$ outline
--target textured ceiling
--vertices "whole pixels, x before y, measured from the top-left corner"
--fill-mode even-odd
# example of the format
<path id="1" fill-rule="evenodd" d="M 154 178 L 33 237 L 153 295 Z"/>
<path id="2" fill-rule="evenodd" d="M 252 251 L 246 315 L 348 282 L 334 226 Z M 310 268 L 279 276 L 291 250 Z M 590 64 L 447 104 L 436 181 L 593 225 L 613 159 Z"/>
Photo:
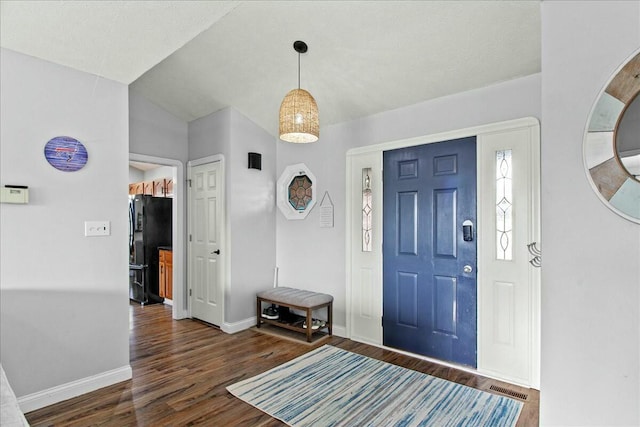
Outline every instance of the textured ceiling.
<path id="1" fill-rule="evenodd" d="M 54 0 L 38 1 L 34 0 L 10 1 L 2 0 L 0 4 L 0 45 L 13 50 L 128 84 L 206 29 L 239 4 L 234 2 L 180 1 L 66 1 Z"/>
<path id="2" fill-rule="evenodd" d="M 536 1 L 242 1 L 66 1 L 20 2 L 2 1 L 0 44 L 4 47 L 126 83 L 135 91 L 179 117 L 190 121 L 231 105 L 270 133 L 276 135 L 279 105 L 285 94 L 297 86 L 297 54 L 292 47 L 294 40 L 305 40 L 310 50 L 301 56 L 301 87 L 310 91 L 316 99 L 320 110 L 321 127 L 524 76 L 540 72 L 540 3 Z"/>

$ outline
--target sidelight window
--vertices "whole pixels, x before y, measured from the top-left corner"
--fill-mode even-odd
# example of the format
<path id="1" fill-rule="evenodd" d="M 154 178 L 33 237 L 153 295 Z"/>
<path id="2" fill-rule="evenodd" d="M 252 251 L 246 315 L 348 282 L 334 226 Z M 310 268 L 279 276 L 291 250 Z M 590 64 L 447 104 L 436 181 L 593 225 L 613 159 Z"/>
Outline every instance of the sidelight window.
<path id="1" fill-rule="evenodd" d="M 362 171 L 362 252 L 372 252 L 372 195 L 371 184 L 371 168 L 364 168 Z"/>
<path id="2" fill-rule="evenodd" d="M 496 152 L 496 254 L 498 260 L 513 260 L 513 250 L 512 246 L 513 236 L 513 203 L 512 168 L 512 150 L 502 150 Z"/>

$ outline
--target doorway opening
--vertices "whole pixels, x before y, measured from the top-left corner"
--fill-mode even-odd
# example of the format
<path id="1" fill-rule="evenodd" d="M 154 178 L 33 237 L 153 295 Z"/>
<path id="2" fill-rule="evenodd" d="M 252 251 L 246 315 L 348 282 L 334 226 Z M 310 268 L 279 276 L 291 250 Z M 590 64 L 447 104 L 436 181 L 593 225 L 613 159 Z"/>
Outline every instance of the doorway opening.
<path id="1" fill-rule="evenodd" d="M 536 118 L 524 118 L 397 141 L 352 149 L 347 152 L 346 191 L 346 230 L 347 336 L 353 340 L 384 347 L 387 343 L 386 329 L 390 322 L 410 327 L 414 322 L 414 314 L 423 309 L 437 314 L 439 301 L 444 309 L 454 307 L 446 291 L 455 288 L 453 280 L 444 280 L 431 291 L 431 300 L 427 307 L 416 306 L 411 298 L 419 283 L 401 268 L 397 269 L 401 294 L 407 303 L 402 310 L 382 315 L 387 296 L 383 291 L 383 265 L 387 262 L 383 253 L 383 241 L 402 239 L 409 246 L 398 249 L 408 253 L 412 252 L 412 238 L 404 239 L 403 231 L 413 231 L 412 202 L 411 192 L 401 193 L 401 202 L 406 203 L 406 226 L 391 236 L 383 236 L 383 223 L 389 215 L 397 215 L 398 209 L 388 211 L 384 197 L 387 188 L 382 176 L 389 171 L 383 164 L 383 152 L 470 137 L 476 137 L 477 221 L 468 221 L 469 237 L 477 241 L 477 267 L 465 262 L 456 277 L 456 285 L 475 270 L 477 281 L 476 367 L 472 363 L 455 361 L 447 362 L 441 355 L 421 356 L 412 349 L 412 355 L 516 384 L 539 388 L 540 348 L 540 263 L 533 262 L 528 248 L 540 240 L 540 125 Z M 442 309 L 435 322 L 440 325 L 438 333 L 457 330 L 451 321 L 454 310 Z M 409 158 L 402 170 L 405 175 L 410 175 L 412 164 Z M 460 233 L 464 242 L 466 220 L 462 221 Z M 448 229 L 444 227 L 430 234 L 431 238 Z M 446 202 L 449 193 L 443 192 L 441 199 Z M 441 166 L 451 165 L 444 157 Z"/>
<path id="2" fill-rule="evenodd" d="M 184 165 L 178 160 L 162 158 L 130 153 L 129 160 L 129 179 L 130 185 L 143 185 L 147 183 L 148 188 L 130 189 L 129 193 L 142 194 L 148 194 L 144 198 L 163 202 L 162 205 L 170 205 L 171 214 L 170 223 L 171 233 L 169 246 L 165 243 L 149 249 L 155 252 L 154 257 L 155 261 L 153 265 L 147 265 L 146 268 L 154 268 L 154 273 L 149 276 L 154 282 L 153 289 L 158 290 L 153 292 L 150 302 L 162 302 L 172 305 L 172 318 L 177 319 L 187 318 L 185 275 L 184 262 L 185 258 L 184 183 Z M 133 273 L 141 278 L 143 273 Z M 134 228 L 136 218 L 133 218 Z"/>

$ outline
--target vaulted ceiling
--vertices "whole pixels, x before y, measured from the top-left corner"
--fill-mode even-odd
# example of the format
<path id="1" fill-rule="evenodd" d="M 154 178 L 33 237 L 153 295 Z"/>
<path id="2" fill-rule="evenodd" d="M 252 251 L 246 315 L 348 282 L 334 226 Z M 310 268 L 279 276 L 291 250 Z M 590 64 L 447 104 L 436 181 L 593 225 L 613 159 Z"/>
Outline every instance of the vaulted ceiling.
<path id="1" fill-rule="evenodd" d="M 301 56 L 301 87 L 311 92 L 319 105 L 321 127 L 540 72 L 540 1 L 532 1 L 81 1 L 2 1 L 0 5 L 0 43 L 3 47 L 130 85 L 131 89 L 184 120 L 190 121 L 230 106 L 276 136 L 279 105 L 285 94 L 297 86 L 298 55 L 291 46 L 295 40 L 304 40 L 309 46 L 309 51 Z"/>

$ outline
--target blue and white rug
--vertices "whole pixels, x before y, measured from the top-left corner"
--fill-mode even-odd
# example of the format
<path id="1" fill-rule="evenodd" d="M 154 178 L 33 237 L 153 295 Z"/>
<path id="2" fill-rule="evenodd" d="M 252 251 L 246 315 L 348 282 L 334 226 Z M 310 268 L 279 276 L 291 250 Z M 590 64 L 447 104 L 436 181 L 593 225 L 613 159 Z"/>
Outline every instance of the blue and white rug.
<path id="1" fill-rule="evenodd" d="M 226 387 L 230 393 L 253 406 L 291 426 L 440 426 L 489 426 L 493 427 L 515 426 L 523 404 L 510 398 L 495 395 L 415 371 L 326 345 L 257 376 Z"/>

